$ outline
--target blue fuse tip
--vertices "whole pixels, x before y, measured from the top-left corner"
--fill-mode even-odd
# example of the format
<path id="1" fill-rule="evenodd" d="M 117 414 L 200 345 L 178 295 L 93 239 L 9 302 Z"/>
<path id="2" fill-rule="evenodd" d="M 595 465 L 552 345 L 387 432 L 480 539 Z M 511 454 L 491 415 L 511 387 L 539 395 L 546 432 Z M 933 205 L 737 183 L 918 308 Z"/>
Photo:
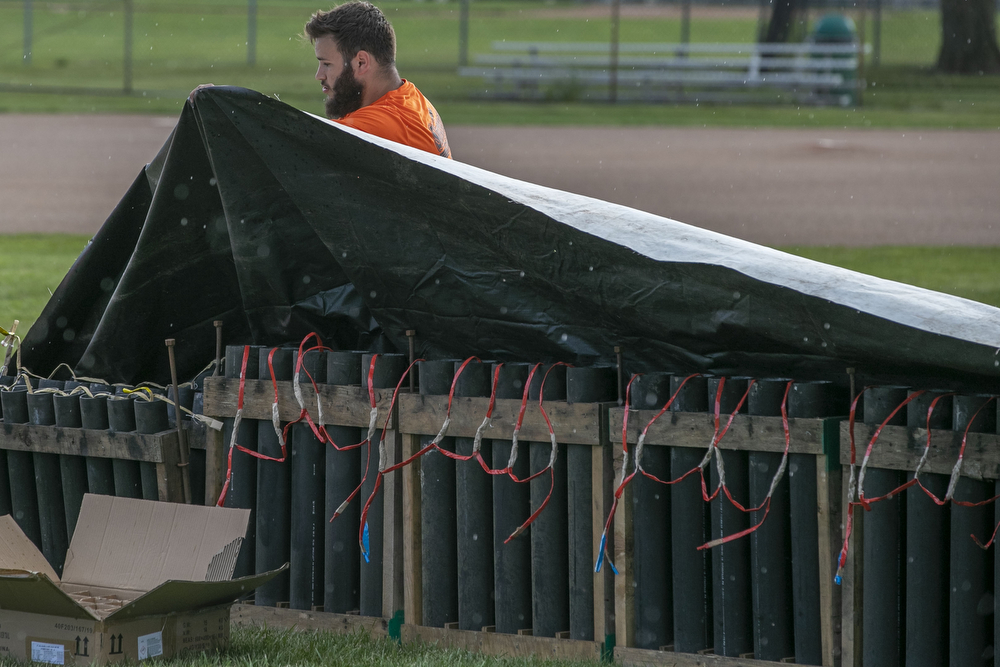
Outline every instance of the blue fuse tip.
<path id="1" fill-rule="evenodd" d="M 362 542 L 363 550 L 363 554 L 366 563 L 370 563 L 370 551 L 369 544 L 370 546 L 369 528 L 367 520 L 364 525 L 363 532 Z"/>
<path id="2" fill-rule="evenodd" d="M 606 535 L 602 534 L 600 543 L 598 559 L 597 559 L 595 567 L 595 573 L 600 573 L 603 562 L 605 553 Z"/>

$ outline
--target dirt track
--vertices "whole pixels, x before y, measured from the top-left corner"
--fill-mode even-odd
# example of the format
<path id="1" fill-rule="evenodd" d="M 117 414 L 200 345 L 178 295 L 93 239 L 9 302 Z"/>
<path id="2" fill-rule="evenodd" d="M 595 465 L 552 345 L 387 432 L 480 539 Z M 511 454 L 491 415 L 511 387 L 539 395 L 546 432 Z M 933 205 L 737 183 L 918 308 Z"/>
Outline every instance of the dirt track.
<path id="1" fill-rule="evenodd" d="M 447 129 L 456 158 L 513 177 L 620 203 L 731 235 L 766 244 L 851 245 L 904 244 L 1000 245 L 1000 132 L 930 131 L 766 130 L 623 128 L 480 128 L 452 126 Z M 95 232 L 141 169 L 158 151 L 175 123 L 173 118 L 138 116 L 52 116 L 0 115 L 0 233 L 57 231 L 89 234 Z"/>

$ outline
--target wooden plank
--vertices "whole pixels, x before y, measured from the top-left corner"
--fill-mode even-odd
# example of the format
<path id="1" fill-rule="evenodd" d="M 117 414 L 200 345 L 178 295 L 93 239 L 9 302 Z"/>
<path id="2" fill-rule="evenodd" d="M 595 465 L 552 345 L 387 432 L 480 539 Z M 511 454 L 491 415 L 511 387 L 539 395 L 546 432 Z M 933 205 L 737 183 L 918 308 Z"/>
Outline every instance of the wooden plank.
<path id="1" fill-rule="evenodd" d="M 833 667 L 834 662 L 835 626 L 835 618 L 840 618 L 840 587 L 834 584 L 835 571 L 834 554 L 839 548 L 837 537 L 840 532 L 839 522 L 834 523 L 839 514 L 840 467 L 836 466 L 837 475 L 831 480 L 831 472 L 827 471 L 827 456 L 817 456 L 816 466 L 817 472 L 817 507 L 820 619 L 822 654 L 822 664 L 826 667 Z M 831 498 L 831 486 L 835 489 Z"/>
<path id="2" fill-rule="evenodd" d="M 644 444 L 701 448 L 707 449 L 715 432 L 714 416 L 708 413 L 668 412 L 661 416 L 648 430 Z M 785 446 L 782 419 L 778 417 L 753 416 L 741 414 L 734 419 L 730 428 L 718 445 L 720 449 L 727 449 L 769 452 L 782 452 Z M 789 419 L 790 446 L 790 453 L 822 454 L 823 419 L 803 419 Z M 629 410 L 629 442 L 636 442 L 640 433 L 658 412 L 651 410 Z M 615 438 L 619 438 L 624 415 L 624 408 L 613 408 L 610 412 L 611 429 L 615 432 Z M 725 415 L 720 417 L 723 428 L 729 416 Z"/>
<path id="3" fill-rule="evenodd" d="M 872 467 L 913 472 L 923 454 L 927 437 L 927 429 L 898 426 L 885 426 L 874 446 L 868 465 Z M 1000 478 L 1000 435 L 983 433 L 968 433 L 961 475 L 978 480 L 994 480 Z M 931 430 L 931 451 L 922 471 L 950 475 L 957 459 L 961 444 L 962 432 L 947 430 Z M 855 423 L 856 463 L 860 465 L 870 440 L 878 426 L 873 424 Z M 841 446 L 840 463 L 850 465 L 849 425 L 846 421 L 841 423 Z"/>
<path id="4" fill-rule="evenodd" d="M 345 386 L 320 384 L 318 389 L 324 417 L 324 423 L 367 428 L 370 420 L 370 402 L 367 389 L 359 386 Z M 235 417 L 238 403 L 239 379 L 210 377 L 205 380 L 204 397 L 204 414 L 218 418 Z M 243 418 L 271 421 L 274 390 L 270 380 L 245 380 Z M 291 421 L 298 418 L 301 410 L 295 398 L 292 382 L 278 382 L 279 416 L 282 421 Z M 393 389 L 375 389 L 376 404 L 379 409 L 377 424 L 380 430 L 384 425 L 392 397 Z M 301 386 L 305 406 L 314 420 L 318 421 L 316 394 L 310 383 Z M 391 418 L 387 428 L 395 428 Z"/>
<path id="5" fill-rule="evenodd" d="M 403 502 L 401 471 L 397 471 L 384 476 L 382 501 L 384 510 L 383 517 L 383 561 L 382 612 L 385 619 L 394 618 L 397 611 L 404 611 L 404 605 Z M 390 466 L 402 460 L 402 437 L 398 431 L 388 430 L 384 442 L 386 449 L 386 467 Z"/>
<path id="6" fill-rule="evenodd" d="M 562 639 L 506 634 L 491 632 L 477 632 L 418 626 L 410 624 L 402 624 L 402 642 L 407 643 L 417 641 L 436 644 L 441 647 L 461 649 L 489 655 L 516 657 L 534 657 L 563 660 L 599 660 L 601 655 L 601 643 L 580 640 Z"/>
<path id="7" fill-rule="evenodd" d="M 616 646 L 632 646 L 635 642 L 634 560 L 634 543 L 632 533 L 633 521 L 632 516 L 633 506 L 631 486 L 627 486 L 619 501 L 613 525 L 614 533 L 614 561 L 619 573 L 614 579 L 615 599 Z M 615 481 L 620 480 L 623 461 L 623 454 L 621 448 L 614 448 L 614 457 Z"/>
<path id="8" fill-rule="evenodd" d="M 839 428 L 834 419 L 828 419 L 826 429 L 824 448 L 827 453 L 816 458 L 817 485 L 818 552 L 819 560 L 822 661 L 823 667 L 833 667 L 840 658 L 842 605 L 843 587 L 835 585 L 836 557 L 842 547 L 843 501 L 841 497 L 843 468 L 839 463 L 839 450 L 843 444 L 839 439 Z"/>
<path id="9" fill-rule="evenodd" d="M 206 463 L 205 486 L 205 504 L 213 507 L 221 494 L 226 475 L 226 456 L 225 447 L 229 444 L 223 442 L 223 433 L 209 428 L 206 434 Z"/>
<path id="10" fill-rule="evenodd" d="M 285 608 L 267 607 L 244 604 L 237 604 L 232 607 L 231 618 L 232 626 L 238 628 L 269 628 L 288 629 L 300 631 L 322 631 L 346 634 L 362 631 L 376 637 L 388 636 L 387 620 L 377 617 L 372 617 L 311 611 L 294 610 Z"/>
<path id="11" fill-rule="evenodd" d="M 841 648 L 842 652 L 840 664 L 844 667 L 862 667 L 863 663 L 863 629 L 863 540 L 864 535 L 863 526 L 864 510 L 860 507 L 856 507 L 852 510 L 853 516 L 852 534 L 843 575 L 841 597 Z M 843 481 L 841 496 L 841 504 L 846 507 L 847 489 L 849 482 L 849 469 L 845 468 L 842 475 Z"/>
<path id="12" fill-rule="evenodd" d="M 594 538 L 592 563 L 596 563 L 600 553 L 600 539 L 613 497 L 614 469 L 612 457 L 612 446 L 608 439 L 607 428 L 602 426 L 602 445 L 592 449 L 592 529 Z M 605 564 L 600 573 L 594 573 L 594 639 L 599 642 L 605 642 L 608 636 L 615 634 L 615 589 L 614 576 L 610 568 Z M 612 542 L 607 548 L 610 553 L 614 552 L 614 533 L 607 538 Z M 602 421 L 606 424 L 608 411 L 604 410 L 601 414 Z"/>
<path id="13" fill-rule="evenodd" d="M 404 619 L 415 625 L 422 625 L 422 535 L 420 479 L 420 459 L 402 469 L 403 479 L 403 515 Z M 408 458 L 420 450 L 420 436 L 405 434 L 403 438 L 403 456 Z"/>
<path id="14" fill-rule="evenodd" d="M 176 431 L 172 431 L 167 434 L 172 435 L 174 439 L 164 438 L 161 444 L 161 450 L 163 461 L 156 464 L 158 499 L 162 501 L 181 503 L 185 503 L 179 453 L 180 446 Z"/>
<path id="15" fill-rule="evenodd" d="M 98 457 L 159 463 L 163 461 L 161 451 L 166 442 L 176 443 L 176 431 L 167 431 L 156 434 L 121 433 L 51 426 L 0 423 L 0 449 Z"/>
<path id="16" fill-rule="evenodd" d="M 568 444 L 598 445 L 601 441 L 600 405 L 591 403 L 570 404 L 552 401 L 544 404 L 558 442 Z M 413 394 L 399 396 L 399 418 L 402 432 L 437 436 L 447 416 L 448 397 Z M 448 436 L 463 437 L 474 437 L 488 410 L 489 398 L 457 398 L 453 399 Z M 511 440 L 521 404 L 521 400 L 507 399 L 496 399 L 491 425 L 484 432 L 484 438 Z M 549 430 L 536 402 L 530 401 L 518 436 L 520 441 L 548 442 L 550 438 Z"/>
<path id="17" fill-rule="evenodd" d="M 736 658 L 710 655 L 679 653 L 616 646 L 614 653 L 615 662 L 623 667 L 773 667 L 779 663 L 745 658 Z"/>

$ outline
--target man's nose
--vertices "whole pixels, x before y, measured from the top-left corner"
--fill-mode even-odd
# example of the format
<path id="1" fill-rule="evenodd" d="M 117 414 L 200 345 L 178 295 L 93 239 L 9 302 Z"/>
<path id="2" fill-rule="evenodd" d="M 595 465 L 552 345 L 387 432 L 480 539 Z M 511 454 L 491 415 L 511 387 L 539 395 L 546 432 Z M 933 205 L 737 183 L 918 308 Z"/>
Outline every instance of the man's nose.
<path id="1" fill-rule="evenodd" d="M 316 73 L 314 78 L 317 80 L 323 80 L 322 71 L 322 66 L 318 66 Z"/>

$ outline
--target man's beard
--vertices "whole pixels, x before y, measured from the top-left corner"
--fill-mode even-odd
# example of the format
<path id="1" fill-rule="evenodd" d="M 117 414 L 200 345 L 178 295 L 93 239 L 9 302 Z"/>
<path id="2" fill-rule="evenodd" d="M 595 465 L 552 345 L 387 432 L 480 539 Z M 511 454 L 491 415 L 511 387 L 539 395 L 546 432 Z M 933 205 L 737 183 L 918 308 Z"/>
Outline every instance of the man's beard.
<path id="1" fill-rule="evenodd" d="M 327 97 L 325 104 L 325 110 L 328 117 L 334 119 L 340 118 L 361 108 L 364 86 L 357 81 L 349 64 L 332 84 L 332 96 Z"/>

